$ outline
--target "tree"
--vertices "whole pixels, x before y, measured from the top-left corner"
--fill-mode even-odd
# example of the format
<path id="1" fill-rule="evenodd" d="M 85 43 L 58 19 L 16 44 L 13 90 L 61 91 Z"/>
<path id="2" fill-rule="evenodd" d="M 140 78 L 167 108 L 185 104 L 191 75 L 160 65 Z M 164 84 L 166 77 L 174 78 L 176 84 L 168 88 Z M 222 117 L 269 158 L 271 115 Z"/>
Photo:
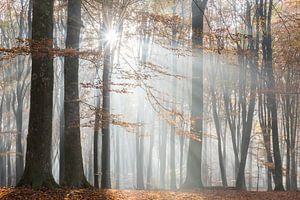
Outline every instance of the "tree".
<path id="1" fill-rule="evenodd" d="M 79 59 L 78 55 L 70 57 L 65 57 L 64 69 L 65 97 L 64 104 L 65 126 L 64 135 L 65 133 L 64 144 L 64 157 L 65 155 L 64 162 L 65 167 L 64 174 L 64 178 L 63 185 L 75 187 L 88 187 L 89 185 L 84 175 L 82 155 L 80 135 L 80 124 L 79 101 L 79 86 L 78 77 Z M 79 50 L 80 30 L 82 26 L 81 15 L 81 0 L 69 0 L 68 3 L 67 35 L 66 40 L 66 48 L 71 48 Z"/>
<path id="2" fill-rule="evenodd" d="M 192 104 L 191 115 L 192 117 L 191 132 L 199 137 L 199 141 L 196 141 L 190 138 L 189 144 L 187 166 L 187 175 L 183 188 L 199 188 L 203 187 L 201 175 L 202 144 L 203 128 L 203 50 L 201 49 L 203 45 L 203 41 L 204 13 L 208 0 L 192 0 L 192 28 L 193 34 L 192 38 L 193 50 L 193 57 L 194 57 L 192 69 Z"/>
<path id="3" fill-rule="evenodd" d="M 149 146 L 150 145 L 148 161 L 147 172 L 147 176 L 146 187 L 147 189 L 151 189 L 152 187 L 151 182 L 153 171 L 152 167 L 153 161 L 153 151 L 154 143 L 153 145 L 154 141 L 154 136 L 152 133 L 150 136 L 150 142 Z M 155 122 L 153 125 L 152 131 L 153 130 L 152 132 L 154 132 L 155 126 L 154 128 Z M 154 122 L 154 119 L 153 120 Z"/>
<path id="4" fill-rule="evenodd" d="M 136 139 L 136 173 L 137 171 L 136 180 L 137 189 L 143 189 L 145 188 L 144 183 L 144 172 L 143 174 L 144 168 L 144 139 L 145 135 L 144 120 L 144 116 L 142 116 L 142 114 L 144 110 L 144 103 L 142 99 L 139 106 L 139 109 L 137 119 L 138 123 L 142 126 L 137 128 Z"/>
<path id="5" fill-rule="evenodd" d="M 176 170 L 175 159 L 175 155 L 176 127 L 176 116 L 177 115 L 173 114 L 172 121 L 170 137 L 170 173 L 171 179 L 170 188 L 173 189 L 177 189 L 176 182 Z M 172 77 L 172 84 L 173 82 L 172 93 L 173 102 L 172 109 L 175 114 L 177 108 L 176 103 L 177 82 L 177 77 Z M 175 22 L 172 27 L 172 48 L 176 49 L 177 45 L 176 36 L 177 38 L 177 27 Z M 175 76 L 177 72 L 177 67 L 175 58 L 176 58 L 174 54 L 172 58 L 173 72 L 173 76 Z M 173 0 L 173 5 L 172 9 L 173 13 L 173 18 L 177 17 L 176 16 L 176 10 L 177 6 L 176 4 L 176 0 Z"/>
<path id="6" fill-rule="evenodd" d="M 212 69 L 212 73 L 210 75 L 211 78 L 210 83 L 210 88 L 213 114 L 213 118 L 216 130 L 218 143 L 218 147 L 219 163 L 221 174 L 222 184 L 224 187 L 228 187 L 226 175 L 226 170 L 224 162 L 224 156 L 223 158 L 224 151 L 222 151 L 222 143 L 226 142 L 221 140 L 221 133 L 222 129 L 221 128 L 220 115 L 220 111 L 218 112 L 217 100 L 216 91 L 216 77 L 217 73 L 216 72 L 215 73 L 216 69 Z"/>
<path id="7" fill-rule="evenodd" d="M 17 151 L 16 160 L 16 182 L 18 182 L 22 175 L 24 168 L 24 155 L 22 143 L 23 131 L 23 113 L 24 101 L 27 90 L 29 86 L 27 82 L 27 78 L 30 72 L 29 67 L 29 60 L 26 68 L 25 66 L 25 59 L 20 56 L 17 59 L 17 65 L 15 66 L 16 70 L 17 78 L 17 87 L 15 92 L 13 95 L 13 112 L 16 118 L 17 133 L 16 140 L 16 153 Z M 19 39 L 23 38 L 24 32 L 27 38 L 30 38 L 31 34 L 31 23 L 28 23 L 28 29 L 27 33 L 22 29 L 25 29 L 25 17 L 24 19 L 25 11 L 25 4 L 24 0 L 21 0 L 21 9 L 19 23 Z M 29 21 L 31 21 L 32 5 L 32 0 L 29 1 L 28 15 L 30 15 Z"/>
<path id="8" fill-rule="evenodd" d="M 103 94 L 102 105 L 102 120 L 101 118 L 102 126 L 102 169 L 101 184 L 101 188 L 111 188 L 110 169 L 110 115 L 110 73 L 111 61 L 110 50 L 111 52 L 110 45 L 109 47 L 105 47 L 104 60 L 103 81 L 103 91 L 102 96 Z"/>
<path id="9" fill-rule="evenodd" d="M 241 155 L 238 173 L 236 180 L 236 187 L 239 189 L 246 189 L 245 182 L 245 169 L 248 152 L 251 136 L 253 120 L 256 98 L 257 65 L 256 58 L 257 60 L 256 53 L 259 50 L 254 48 L 258 46 L 254 44 L 253 30 L 251 20 L 251 5 L 247 0 L 246 13 L 246 20 L 248 47 L 249 55 L 242 55 L 242 59 L 245 59 L 246 65 L 241 65 L 242 70 L 246 70 L 245 68 L 248 64 L 250 71 L 250 86 L 249 99 L 250 97 L 248 108 L 247 110 L 246 105 L 246 99 L 243 99 L 241 103 L 242 111 L 242 117 L 243 125 L 242 132 Z M 245 88 L 240 93 L 240 99 L 245 97 Z M 240 79 L 242 82 L 246 81 L 246 75 L 244 78 Z M 243 85 L 245 83 L 240 83 Z"/>
<path id="10" fill-rule="evenodd" d="M 53 32 L 53 14 L 54 0 L 33 0 L 32 36 L 33 41 L 31 45 L 32 61 L 31 84 L 31 92 L 29 122 L 29 127 L 27 139 L 27 146 L 25 168 L 23 175 L 17 186 L 27 186 L 35 188 L 47 187 L 52 188 L 57 186 L 52 175 L 51 162 L 52 120 L 53 94 L 53 59 L 50 53 L 52 48 Z"/>
<path id="11" fill-rule="evenodd" d="M 263 71 L 264 77 L 266 81 L 266 89 L 268 89 L 266 96 L 267 107 L 270 112 L 271 127 L 272 133 L 272 141 L 274 164 L 275 164 L 274 175 L 275 188 L 273 189 L 279 191 L 284 190 L 282 178 L 282 164 L 279 145 L 278 126 L 277 110 L 277 106 L 275 90 L 275 80 L 273 68 L 273 60 L 272 37 L 272 25 L 271 23 L 273 7 L 273 0 L 260 0 L 259 11 L 262 32 L 263 32 L 262 46 L 263 56 Z"/>
<path id="12" fill-rule="evenodd" d="M 110 164 L 110 94 L 111 82 L 110 84 L 111 79 L 112 61 L 113 61 L 112 56 L 112 46 L 110 42 L 106 41 L 104 49 L 103 71 L 102 82 L 103 80 L 102 103 L 102 110 L 101 114 L 102 114 L 101 120 L 102 142 L 102 150 L 101 154 L 102 158 L 101 161 L 102 167 L 101 184 L 101 188 L 106 189 L 112 188 L 111 187 Z M 109 33 L 110 30 L 112 30 L 112 19 L 111 13 L 114 2 L 104 1 L 102 6 L 103 10 L 103 33 Z"/>
<path id="13" fill-rule="evenodd" d="M 100 122 L 101 118 L 100 99 L 100 95 L 98 90 L 96 87 L 96 108 L 95 116 L 94 135 L 94 145 L 93 149 L 94 155 L 93 153 L 94 159 L 94 168 L 93 166 L 94 172 L 94 187 L 99 188 L 99 164 L 98 157 L 99 157 L 98 150 L 99 152 L 98 146 L 99 140 L 98 142 L 99 134 Z M 97 65 L 96 74 L 96 80 L 98 81 L 100 80 L 98 72 L 99 70 Z"/>

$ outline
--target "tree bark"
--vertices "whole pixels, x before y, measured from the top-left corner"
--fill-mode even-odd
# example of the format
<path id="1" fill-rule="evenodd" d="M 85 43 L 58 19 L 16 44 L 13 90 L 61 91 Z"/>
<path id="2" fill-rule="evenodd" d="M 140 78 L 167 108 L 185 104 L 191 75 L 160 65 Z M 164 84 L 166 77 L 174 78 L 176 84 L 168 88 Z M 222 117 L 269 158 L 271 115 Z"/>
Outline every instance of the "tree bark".
<path id="1" fill-rule="evenodd" d="M 79 59 L 78 55 L 72 55 L 72 57 L 69 56 L 65 57 L 64 68 L 64 83 L 65 93 L 64 106 L 65 128 L 64 132 L 65 136 L 64 144 L 65 168 L 64 173 L 63 185 L 71 187 L 88 187 L 89 185 L 84 174 L 83 165 L 81 142 L 80 135 L 80 121 L 79 88 L 78 72 L 79 64 Z M 68 3 L 67 34 L 66 41 L 66 48 L 71 48 L 79 51 L 80 31 L 82 25 L 81 16 L 81 0 L 69 0 Z"/>
<path id="2" fill-rule="evenodd" d="M 33 0 L 33 10 L 32 33 L 33 44 L 31 45 L 32 55 L 31 96 L 30 104 L 29 125 L 27 140 L 26 162 L 24 174 L 17 186 L 27 186 L 35 188 L 39 188 L 43 187 L 52 188 L 57 186 L 52 175 L 51 162 L 52 121 L 53 93 L 53 81 L 54 77 L 53 66 L 53 59 L 49 53 L 50 49 L 52 48 L 53 32 L 53 10 L 54 0 Z M 44 50 L 42 54 L 41 49 Z"/>
<path id="3" fill-rule="evenodd" d="M 270 110 L 271 114 L 272 144 L 273 142 L 273 154 L 275 167 L 274 172 L 275 191 L 284 191 L 282 176 L 282 162 L 280 153 L 279 140 L 278 125 L 277 110 L 277 106 L 275 90 L 275 79 L 274 75 L 272 62 L 273 62 L 272 36 L 271 20 L 272 16 L 273 4 L 273 0 L 265 0 L 266 2 L 264 4 L 263 0 L 260 0 L 260 6 L 263 6 L 263 11 L 260 12 L 262 20 L 263 32 L 263 37 L 262 44 L 263 52 L 264 66 L 266 74 L 266 86 L 269 92 L 266 94 L 267 100 L 268 109 Z M 267 5 L 268 3 L 268 9 Z"/>
<path id="4" fill-rule="evenodd" d="M 166 154 L 167 136 L 167 128 L 166 123 L 162 118 L 160 121 L 160 130 L 161 134 L 159 134 L 159 159 L 160 167 L 159 165 L 160 177 L 160 188 L 163 189 L 165 188 L 165 180 L 166 162 Z"/>
<path id="5" fill-rule="evenodd" d="M 194 58 L 192 66 L 192 107 L 191 116 L 192 120 L 191 127 L 191 132 L 197 136 L 199 140 L 190 139 L 189 143 L 187 165 L 187 174 L 185 182 L 182 186 L 184 188 L 202 188 L 203 186 L 201 173 L 202 165 L 201 161 L 202 159 L 202 151 L 203 129 L 203 48 L 202 50 L 203 42 L 203 36 L 204 12 L 207 4 L 207 0 L 192 0 L 192 28 L 193 34 L 192 38 L 193 48 L 193 56 Z"/>
<path id="6" fill-rule="evenodd" d="M 144 127 L 139 127 L 138 130 L 136 137 L 136 159 L 137 157 L 136 163 L 136 167 L 137 175 L 136 177 L 137 189 L 139 189 L 143 190 L 144 188 L 144 175 L 143 171 L 144 167 Z"/>
<path id="7" fill-rule="evenodd" d="M 101 115 L 100 108 L 100 97 L 95 97 L 97 98 L 96 102 L 97 101 L 95 117 L 94 138 L 94 145 L 93 149 L 94 163 L 93 162 L 94 166 L 93 168 L 94 170 L 94 187 L 99 188 L 99 158 L 98 160 L 99 153 L 98 155 L 99 150 L 98 148 L 99 138 L 100 120 L 101 120 L 100 113 Z"/>
<path id="8" fill-rule="evenodd" d="M 217 134 L 218 146 L 218 153 L 219 163 L 221 174 L 222 184 L 225 188 L 226 187 L 228 186 L 227 182 L 226 173 L 224 162 L 222 149 L 221 134 L 221 128 L 219 116 L 217 109 L 217 100 L 215 92 L 215 80 L 216 74 L 211 74 L 211 79 L 210 88 L 212 101 L 213 117 Z"/>
<path id="9" fill-rule="evenodd" d="M 150 145 L 149 156 L 148 160 L 147 173 L 147 181 L 146 185 L 147 189 L 152 189 L 151 183 L 152 173 L 153 173 L 152 170 L 152 163 L 153 151 L 154 143 L 153 145 L 154 141 L 154 135 L 150 135 Z M 154 123 L 153 126 L 155 125 Z M 154 132 L 153 130 L 152 132 Z"/>
<path id="10" fill-rule="evenodd" d="M 102 125 L 102 168 L 101 185 L 102 190 L 103 189 L 107 189 L 111 188 L 110 166 L 110 70 L 111 66 L 110 45 L 106 44 L 108 45 L 105 48 L 104 56 L 104 60 L 103 79 L 102 77 L 103 83 L 103 94 L 102 92 L 103 97 L 102 104 L 102 117 L 101 121 Z"/>
<path id="11" fill-rule="evenodd" d="M 176 127 L 176 108 L 177 110 L 176 103 L 177 81 L 177 77 L 173 77 L 177 74 L 177 68 L 176 59 L 175 55 L 172 55 L 173 74 L 172 81 L 172 106 L 173 112 L 171 129 L 170 138 L 170 178 L 171 178 L 170 187 L 172 190 L 177 189 L 176 180 L 176 172 L 175 159 L 175 155 Z M 176 49 L 177 45 L 176 36 L 176 29 L 177 29 L 176 25 L 173 25 L 172 30 L 172 48 Z M 174 0 L 173 3 L 173 17 L 177 16 L 176 15 L 176 1 Z"/>

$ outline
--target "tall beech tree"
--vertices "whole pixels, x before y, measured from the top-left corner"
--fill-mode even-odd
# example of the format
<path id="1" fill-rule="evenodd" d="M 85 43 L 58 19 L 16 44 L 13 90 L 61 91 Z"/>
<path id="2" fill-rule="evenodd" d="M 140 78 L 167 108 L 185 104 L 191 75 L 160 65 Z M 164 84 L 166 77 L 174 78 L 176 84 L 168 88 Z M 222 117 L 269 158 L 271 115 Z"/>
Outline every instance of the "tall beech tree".
<path id="1" fill-rule="evenodd" d="M 65 57 L 64 68 L 65 97 L 64 102 L 64 106 L 65 128 L 64 132 L 65 136 L 64 141 L 64 168 L 65 166 L 64 174 L 63 185 L 75 187 L 85 187 L 89 186 L 84 174 L 83 165 L 81 145 L 80 134 L 80 121 L 79 102 L 79 80 L 78 73 L 79 63 L 79 59 L 78 55 Z M 81 19 L 81 0 L 69 0 L 68 3 L 67 34 L 66 41 L 66 48 L 71 48 L 79 51 L 80 30 L 83 25 Z"/>
<path id="2" fill-rule="evenodd" d="M 278 116 L 277 115 L 277 105 L 275 89 L 275 78 L 273 66 L 272 30 L 272 22 L 273 4 L 273 0 L 260 0 L 259 13 L 262 31 L 263 33 L 262 45 L 263 59 L 263 72 L 266 83 L 266 89 L 269 91 L 265 94 L 266 98 L 267 107 L 270 113 L 271 126 L 272 134 L 272 142 L 274 162 L 275 167 L 274 172 L 274 178 L 275 186 L 274 190 L 278 190 L 279 191 L 284 190 L 282 176 L 282 163 L 279 144 Z"/>
<path id="3" fill-rule="evenodd" d="M 112 54 L 112 45 L 110 41 L 106 41 L 104 45 L 105 45 L 104 49 L 103 72 L 102 79 L 103 83 L 102 98 L 102 108 L 101 125 L 102 137 L 102 150 L 101 155 L 102 157 L 101 162 L 102 166 L 101 183 L 101 188 L 107 189 L 111 187 L 110 164 L 110 97 L 111 79 L 112 61 L 113 63 Z M 113 2 L 105 0 L 102 2 L 103 14 L 103 30 L 105 34 L 112 30 L 113 26 L 112 25 L 112 17 L 111 13 L 113 5 Z"/>
<path id="4" fill-rule="evenodd" d="M 221 110 L 218 105 L 216 91 L 216 76 L 217 74 L 216 69 L 212 69 L 211 71 L 212 71 L 210 75 L 211 79 L 210 82 L 210 86 L 211 98 L 212 106 L 213 118 L 217 135 L 218 147 L 218 153 L 220 170 L 221 174 L 222 184 L 225 188 L 226 187 L 228 186 L 226 175 L 226 170 L 224 162 L 224 151 L 222 151 L 222 146 L 225 141 L 222 141 L 221 117 L 219 116 L 221 115 L 220 110 Z M 224 132 L 226 131 L 225 129 Z"/>
<path id="5" fill-rule="evenodd" d="M 203 48 L 202 50 L 203 42 L 204 14 L 204 13 L 208 0 L 192 0 L 192 30 L 193 32 L 192 37 L 193 53 L 192 76 L 192 99 L 191 118 L 192 116 L 191 132 L 197 136 L 199 140 L 197 141 L 190 138 L 189 144 L 187 166 L 187 174 L 185 182 L 183 186 L 185 188 L 196 188 L 203 187 L 201 172 L 202 148 L 203 126 Z"/>
<path id="6" fill-rule="evenodd" d="M 259 45 L 255 45 L 255 41 L 253 35 L 253 29 L 251 21 L 251 5 L 248 0 L 246 3 L 246 14 L 245 12 L 246 19 L 245 21 L 247 29 L 247 40 L 248 46 L 247 48 L 248 54 L 241 54 L 239 58 L 239 63 L 241 64 L 240 69 L 240 73 L 243 73 L 238 77 L 243 78 L 239 80 L 240 89 L 243 88 L 243 89 L 239 91 L 239 98 L 242 110 L 242 135 L 240 160 L 237 177 L 236 178 L 236 187 L 239 189 L 246 189 L 245 178 L 245 170 L 248 153 L 251 136 L 253 120 L 254 112 L 256 101 L 256 93 L 257 71 L 257 56 L 258 49 L 254 49 Z M 250 76 L 249 85 L 249 101 L 247 106 L 246 104 L 246 85 L 247 81 L 246 72 Z M 248 73 L 246 67 L 250 68 Z"/>
<path id="7" fill-rule="evenodd" d="M 17 78 L 17 85 L 16 90 L 13 95 L 13 112 L 15 116 L 16 120 L 17 131 L 16 142 L 16 152 L 17 152 L 15 165 L 16 169 L 16 182 L 20 181 L 24 168 L 24 154 L 22 142 L 22 137 L 24 137 L 23 124 L 23 114 L 25 97 L 29 86 L 27 79 L 30 73 L 29 62 L 30 62 L 29 58 L 28 60 L 19 56 L 17 59 L 17 64 L 15 67 Z M 21 0 L 21 10 L 19 20 L 19 38 L 24 38 L 22 37 L 31 38 L 31 23 L 28 23 L 27 27 L 26 26 L 25 11 L 26 13 L 25 4 L 28 2 Z M 28 1 L 29 5 L 28 11 L 28 15 L 30 15 L 30 19 L 29 17 L 27 21 L 31 21 L 32 6 L 32 0 Z"/>
<path id="8" fill-rule="evenodd" d="M 52 48 L 53 32 L 53 14 L 54 0 L 33 0 L 32 37 L 31 51 L 32 57 L 31 88 L 31 92 L 29 122 L 29 126 L 27 140 L 27 145 L 25 170 L 18 186 L 28 186 L 36 188 L 47 187 L 52 188 L 57 186 L 52 175 L 51 161 L 52 131 L 52 118 L 53 96 L 53 81 L 54 77 L 53 66 L 53 59 L 50 53 Z"/>
<path id="9" fill-rule="evenodd" d="M 175 124 L 171 125 L 170 142 L 170 177 L 170 185 L 171 189 L 175 189 L 177 188 L 176 183 L 176 168 L 175 155 L 176 127 L 175 122 L 176 124 L 176 116 L 175 114 L 172 118 L 173 123 Z M 173 86 L 172 89 L 172 94 L 173 102 L 172 109 L 175 113 L 176 111 L 176 102 L 177 82 L 177 78 L 173 76 L 172 81 Z M 174 24 L 172 27 L 172 43 L 171 41 L 172 48 L 176 49 L 177 45 L 177 40 L 176 42 L 177 36 L 177 27 L 174 22 Z M 174 76 L 177 72 L 177 67 L 175 58 L 174 54 L 172 59 L 173 71 Z M 176 0 L 173 0 L 172 10 L 174 19 L 176 16 L 176 11 L 177 7 Z"/>

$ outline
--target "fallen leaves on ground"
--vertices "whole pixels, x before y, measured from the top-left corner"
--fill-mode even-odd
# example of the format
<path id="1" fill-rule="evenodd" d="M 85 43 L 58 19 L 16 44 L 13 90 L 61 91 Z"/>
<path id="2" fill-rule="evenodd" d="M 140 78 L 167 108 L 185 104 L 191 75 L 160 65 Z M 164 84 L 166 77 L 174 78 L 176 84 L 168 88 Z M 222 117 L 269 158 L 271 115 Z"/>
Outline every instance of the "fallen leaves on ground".
<path id="1" fill-rule="evenodd" d="M 259 199 L 268 200 L 287 200 L 300 199 L 300 192 L 252 192 L 229 190 L 219 190 L 197 191 L 157 191 L 135 190 L 108 190 L 86 189 L 67 189 L 45 190 L 35 190 L 24 188 L 2 188 L 0 191 L 0 199 L 7 200 L 13 199 L 26 200 L 44 199 L 59 200 L 65 200 L 86 199 L 91 200 L 95 199 L 106 200 L 154 200 L 158 199 L 167 200 L 205 200 L 209 199 L 220 200 L 226 199 L 227 200 L 239 200 L 237 199 L 246 200 L 261 200 Z"/>

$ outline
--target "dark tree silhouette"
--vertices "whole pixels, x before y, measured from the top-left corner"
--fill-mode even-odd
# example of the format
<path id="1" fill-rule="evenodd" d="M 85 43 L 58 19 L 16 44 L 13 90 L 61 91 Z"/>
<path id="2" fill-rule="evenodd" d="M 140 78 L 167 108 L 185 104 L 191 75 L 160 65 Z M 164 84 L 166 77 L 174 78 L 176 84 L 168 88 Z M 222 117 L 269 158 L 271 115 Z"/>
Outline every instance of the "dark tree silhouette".
<path id="1" fill-rule="evenodd" d="M 28 186 L 36 188 L 47 187 L 52 188 L 57 186 L 52 175 L 51 160 L 52 122 L 53 92 L 53 59 L 50 54 L 50 51 L 52 47 L 53 33 L 53 0 L 33 0 L 32 38 L 33 42 L 31 45 L 32 57 L 31 88 L 30 110 L 29 121 L 29 127 L 27 139 L 27 145 L 25 169 L 24 173 L 18 185 L 19 186 Z"/>
<path id="2" fill-rule="evenodd" d="M 64 132 L 65 136 L 64 141 L 64 168 L 65 166 L 64 174 L 63 185 L 75 187 L 88 187 L 89 185 L 85 177 L 83 169 L 82 150 L 81 151 L 80 129 L 79 96 L 78 67 L 79 69 L 79 57 L 75 55 L 71 57 L 65 57 L 64 70 L 65 95 L 64 106 L 65 128 Z M 69 0 L 68 3 L 67 35 L 66 40 L 66 48 L 70 48 L 74 49 L 79 50 L 80 30 L 82 26 L 81 15 L 81 0 Z"/>

